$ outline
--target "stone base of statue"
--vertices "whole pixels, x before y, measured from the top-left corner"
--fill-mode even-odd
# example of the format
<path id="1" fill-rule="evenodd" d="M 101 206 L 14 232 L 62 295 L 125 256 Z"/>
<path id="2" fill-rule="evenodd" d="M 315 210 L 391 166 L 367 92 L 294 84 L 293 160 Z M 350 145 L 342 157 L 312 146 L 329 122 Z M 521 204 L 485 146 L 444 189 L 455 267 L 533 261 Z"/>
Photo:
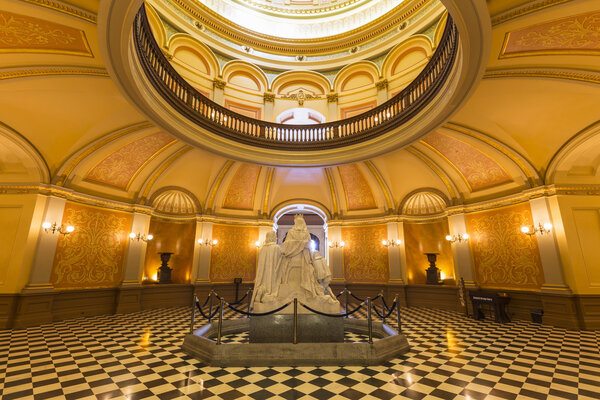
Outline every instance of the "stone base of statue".
<path id="1" fill-rule="evenodd" d="M 297 343 L 319 343 L 344 342 L 344 323 L 343 318 L 337 317 L 330 317 L 314 314 L 309 315 L 305 314 L 297 315 Z M 256 316 L 250 317 L 249 334 L 249 343 L 289 343 L 293 341 L 294 314 L 274 314 L 265 316 Z"/>

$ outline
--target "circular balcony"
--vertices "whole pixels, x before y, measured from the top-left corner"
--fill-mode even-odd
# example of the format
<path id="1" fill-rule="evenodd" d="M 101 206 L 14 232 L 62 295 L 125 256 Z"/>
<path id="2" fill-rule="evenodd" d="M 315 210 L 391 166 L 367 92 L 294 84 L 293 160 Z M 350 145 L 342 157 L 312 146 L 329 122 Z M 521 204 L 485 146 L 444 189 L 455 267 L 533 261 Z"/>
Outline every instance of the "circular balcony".
<path id="1" fill-rule="evenodd" d="M 143 3 L 132 17 L 133 27 L 126 51 L 117 52 L 105 49 L 111 61 L 109 70 L 115 74 L 129 98 L 155 123 L 186 142 L 224 155 L 231 158 L 274 165 L 325 165 L 366 159 L 412 143 L 444 122 L 470 94 L 472 84 L 481 76 L 483 57 L 474 58 L 472 49 L 466 49 L 459 36 L 459 29 L 449 14 L 442 38 L 428 63 L 417 77 L 399 93 L 386 102 L 362 114 L 346 119 L 315 125 L 288 125 L 253 119 L 234 112 L 208 99 L 177 73 L 156 42 L 149 25 Z M 113 11 L 108 13 L 109 20 L 119 15 Z M 469 87 L 461 87 L 466 81 Z"/>

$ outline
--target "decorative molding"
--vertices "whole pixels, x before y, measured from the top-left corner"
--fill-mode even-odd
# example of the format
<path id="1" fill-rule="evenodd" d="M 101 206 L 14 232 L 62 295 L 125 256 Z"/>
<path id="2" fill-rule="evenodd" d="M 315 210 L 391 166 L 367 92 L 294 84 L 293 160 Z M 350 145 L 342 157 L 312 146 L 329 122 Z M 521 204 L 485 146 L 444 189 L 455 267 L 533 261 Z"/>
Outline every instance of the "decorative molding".
<path id="1" fill-rule="evenodd" d="M 264 195 L 263 206 L 263 216 L 264 218 L 268 218 L 269 212 L 269 206 L 268 208 L 270 196 L 275 168 L 268 168 L 266 186 Z"/>
<path id="2" fill-rule="evenodd" d="M 407 147 L 407 151 L 419 159 L 435 173 L 445 185 L 452 199 L 458 199 L 458 195 L 455 189 L 453 184 L 445 172 L 436 164 L 425 155 L 413 146 L 409 146 L 411 147 Z"/>
<path id="3" fill-rule="evenodd" d="M 185 146 L 173 154 L 165 161 L 160 165 L 144 185 L 144 190 L 142 196 L 137 203 L 143 204 L 156 180 L 178 159 L 193 148 L 192 146 Z"/>
<path id="4" fill-rule="evenodd" d="M 388 81 L 387 79 L 383 79 L 379 81 L 375 83 L 375 85 L 378 91 L 384 90 L 388 88 Z"/>
<path id="5" fill-rule="evenodd" d="M 571 80 L 589 83 L 600 84 L 600 73 L 589 71 L 584 72 L 583 70 L 533 69 L 523 69 L 487 70 L 482 79 L 507 78 L 547 78 Z"/>
<path id="6" fill-rule="evenodd" d="M 368 169 L 373 174 L 377 181 L 384 195 L 389 212 L 394 212 L 394 203 L 392 199 L 392 195 L 388 187 L 385 183 L 379 171 L 370 159 L 364 162 Z"/>
<path id="7" fill-rule="evenodd" d="M 330 103 L 337 103 L 338 101 L 338 94 L 336 93 L 332 93 L 327 95 L 327 102 Z"/>
<path id="8" fill-rule="evenodd" d="M 215 196 L 225 176 L 234 163 L 235 162 L 231 160 L 226 161 L 218 175 L 215 180 L 210 191 L 210 193 L 205 206 L 205 213 L 210 214 L 213 208 Z"/>
<path id="9" fill-rule="evenodd" d="M 491 19 L 492 26 L 498 25 L 508 21 L 528 14 L 534 12 L 541 10 L 545 8 L 564 3 L 570 2 L 572 0 L 543 0 L 541 1 L 533 2 L 520 6 L 516 7 L 504 12 L 494 15 Z"/>
<path id="10" fill-rule="evenodd" d="M 263 100 L 266 104 L 268 102 L 273 103 L 275 100 L 275 95 L 276 94 L 272 93 L 265 92 L 263 96 Z"/>
<path id="11" fill-rule="evenodd" d="M 107 70 L 103 68 L 82 67 L 76 66 L 62 66 L 58 67 L 52 66 L 35 66 L 29 67 L 23 68 L 24 67 L 13 68 L 6 68 L 0 69 L 0 80 L 28 77 L 42 76 L 63 75 L 79 75 L 92 76 L 109 77 Z"/>
<path id="12" fill-rule="evenodd" d="M 213 88 L 215 89 L 224 90 L 224 89 L 226 85 L 226 81 L 222 80 L 223 79 L 216 78 L 213 82 Z"/>
<path id="13" fill-rule="evenodd" d="M 21 0 L 21 1 L 33 4 L 44 7 L 66 14 L 79 18 L 92 23 L 97 23 L 97 16 L 96 14 L 78 7 L 56 0 Z"/>
<path id="14" fill-rule="evenodd" d="M 332 173 L 330 168 L 323 168 L 324 172 L 325 172 L 329 188 L 333 206 L 333 218 L 338 218 L 339 216 L 338 200 L 333 181 Z"/>

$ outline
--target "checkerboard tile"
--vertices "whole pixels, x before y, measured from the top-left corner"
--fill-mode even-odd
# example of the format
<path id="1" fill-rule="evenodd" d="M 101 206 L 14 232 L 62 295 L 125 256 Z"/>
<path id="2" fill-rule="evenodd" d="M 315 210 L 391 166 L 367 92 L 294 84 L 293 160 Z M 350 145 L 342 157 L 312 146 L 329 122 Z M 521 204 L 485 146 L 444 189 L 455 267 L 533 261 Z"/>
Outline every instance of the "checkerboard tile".
<path id="1" fill-rule="evenodd" d="M 408 337 L 411 348 L 409 353 L 378 366 L 216 368 L 207 366 L 181 352 L 180 345 L 189 328 L 190 309 L 186 308 L 170 308 L 123 315 L 112 315 L 65 321 L 24 330 L 0 331 L 0 398 L 4 400 L 19 399 L 177 399 L 238 399 L 332 399 L 600 399 L 600 332 L 577 332 L 518 321 L 502 324 L 486 321 L 474 321 L 456 313 L 418 308 L 402 309 L 403 331 Z M 245 333 L 223 337 L 224 343 L 247 343 L 249 336 Z M 347 333 L 345 341 L 367 342 L 367 336 Z M 236 318 L 229 309 L 224 317 Z"/>

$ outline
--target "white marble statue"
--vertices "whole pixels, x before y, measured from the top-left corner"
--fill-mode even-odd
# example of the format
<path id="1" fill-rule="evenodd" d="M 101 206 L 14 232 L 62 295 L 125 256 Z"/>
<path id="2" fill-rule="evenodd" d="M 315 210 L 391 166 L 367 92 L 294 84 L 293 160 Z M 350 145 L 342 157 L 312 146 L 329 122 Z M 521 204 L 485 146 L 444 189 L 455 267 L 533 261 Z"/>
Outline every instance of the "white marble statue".
<path id="1" fill-rule="evenodd" d="M 302 215 L 295 215 L 294 225 L 288 233 L 281 249 L 281 257 L 278 265 L 270 274 L 272 283 L 268 292 L 264 283 L 267 275 L 263 270 L 267 270 L 267 263 L 258 265 L 255 290 L 261 291 L 262 295 L 256 294 L 253 305 L 254 312 L 266 312 L 277 308 L 297 298 L 301 302 L 318 311 L 328 313 L 340 313 L 340 305 L 331 292 L 328 285 L 331 275 L 323 258 L 317 254 L 312 255 L 309 248 L 310 236 L 307 226 Z M 293 309 L 291 305 L 282 311 L 282 313 L 291 313 Z M 299 306 L 298 313 L 310 313 L 303 307 Z M 264 285 L 265 289 L 261 289 Z"/>
<path id="2" fill-rule="evenodd" d="M 275 232 L 271 231 L 266 234 L 265 244 L 259 249 L 255 282 L 251 301 L 260 303 L 265 302 L 272 301 L 277 294 L 281 280 L 281 276 L 279 268 L 279 264 L 281 259 L 281 252 L 280 248 L 276 243 L 277 237 Z"/>

